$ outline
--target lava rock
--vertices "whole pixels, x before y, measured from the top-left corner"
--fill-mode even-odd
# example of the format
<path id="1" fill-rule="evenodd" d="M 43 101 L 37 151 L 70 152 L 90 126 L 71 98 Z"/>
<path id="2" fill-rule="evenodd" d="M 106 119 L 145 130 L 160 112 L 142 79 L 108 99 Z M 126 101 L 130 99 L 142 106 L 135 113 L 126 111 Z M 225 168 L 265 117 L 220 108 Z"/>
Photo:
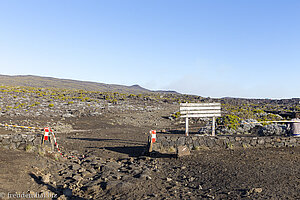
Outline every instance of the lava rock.
<path id="1" fill-rule="evenodd" d="M 178 146 L 177 151 L 177 156 L 180 157 L 190 155 L 191 153 L 188 147 L 186 146 Z"/>

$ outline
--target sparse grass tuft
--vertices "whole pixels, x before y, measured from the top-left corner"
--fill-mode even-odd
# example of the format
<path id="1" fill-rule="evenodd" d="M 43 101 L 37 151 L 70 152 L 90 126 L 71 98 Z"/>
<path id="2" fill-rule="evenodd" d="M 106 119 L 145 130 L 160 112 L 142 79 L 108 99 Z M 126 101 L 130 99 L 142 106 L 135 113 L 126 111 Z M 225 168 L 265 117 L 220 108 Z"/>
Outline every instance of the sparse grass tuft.
<path id="1" fill-rule="evenodd" d="M 53 105 L 55 104 L 49 104 L 48 107 L 50 107 L 50 108 L 55 106 Z"/>

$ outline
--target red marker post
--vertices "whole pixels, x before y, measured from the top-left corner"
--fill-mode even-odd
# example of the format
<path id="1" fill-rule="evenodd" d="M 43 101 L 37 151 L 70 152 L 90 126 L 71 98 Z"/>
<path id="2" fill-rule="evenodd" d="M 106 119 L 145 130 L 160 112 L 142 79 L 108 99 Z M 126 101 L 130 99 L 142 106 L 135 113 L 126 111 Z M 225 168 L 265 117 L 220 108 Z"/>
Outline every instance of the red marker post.
<path id="1" fill-rule="evenodd" d="M 49 134 L 50 131 L 48 127 L 44 128 L 44 141 L 47 140 L 48 140 Z"/>
<path id="2" fill-rule="evenodd" d="M 149 152 L 152 152 L 153 144 L 154 143 L 156 142 L 156 130 L 151 130 L 150 132 L 151 138 L 149 150 Z"/>
<path id="3" fill-rule="evenodd" d="M 157 142 L 156 141 L 156 130 L 152 130 L 150 131 L 152 142 L 153 143 Z"/>
<path id="4" fill-rule="evenodd" d="M 43 147 L 45 145 L 45 141 L 48 141 L 47 147 L 48 146 L 50 145 L 51 151 L 55 150 L 54 149 L 54 144 L 52 140 L 54 137 L 55 139 L 55 137 L 50 127 L 45 127 L 44 130 L 44 135 L 42 139 L 42 143 Z M 51 135 L 52 133 L 52 138 L 49 137 L 51 137 L 50 133 Z M 56 141 L 54 138 L 54 142 L 56 142 Z"/>

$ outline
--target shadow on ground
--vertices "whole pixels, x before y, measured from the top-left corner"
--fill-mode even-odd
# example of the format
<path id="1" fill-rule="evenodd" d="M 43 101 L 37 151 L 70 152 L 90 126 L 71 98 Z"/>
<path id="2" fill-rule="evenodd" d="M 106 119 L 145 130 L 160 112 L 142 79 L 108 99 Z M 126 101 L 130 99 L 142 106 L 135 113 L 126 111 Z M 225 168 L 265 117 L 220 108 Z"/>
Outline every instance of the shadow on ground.
<path id="1" fill-rule="evenodd" d="M 147 154 L 149 155 L 147 156 L 154 158 L 177 158 L 177 154 L 173 154 L 163 153 L 155 152 L 151 152 Z"/>
<path id="2" fill-rule="evenodd" d="M 103 149 L 119 153 L 124 154 L 126 154 L 131 157 L 137 157 L 145 155 L 146 149 L 147 151 L 146 145 L 142 146 L 138 146 L 120 147 L 121 146 L 117 147 L 87 147 L 85 148 L 98 149 Z"/>
<path id="3" fill-rule="evenodd" d="M 75 137 L 77 138 L 71 137 L 67 137 L 67 139 L 75 140 L 90 141 L 108 142 L 124 143 L 127 144 L 140 145 L 144 145 L 145 143 L 137 141 L 132 140 L 116 139 L 108 139 L 92 138 L 81 138 Z"/>
<path id="4" fill-rule="evenodd" d="M 57 186 L 57 188 L 56 188 L 53 186 L 49 184 L 44 182 L 40 176 L 38 176 L 34 175 L 36 174 L 30 173 L 29 174 L 34 180 L 37 184 L 44 186 L 46 186 L 48 190 L 50 190 L 52 193 L 58 195 L 55 197 L 51 199 L 55 200 L 61 195 L 62 195 L 64 190 L 62 186 Z M 76 196 L 70 196 L 72 197 L 67 197 L 68 200 L 85 200 L 87 199 Z M 48 195 L 50 194 L 46 194 L 44 195 Z M 48 199 L 47 196 L 46 198 Z"/>
<path id="5" fill-rule="evenodd" d="M 175 130 L 169 130 L 166 132 L 156 132 L 163 135 L 169 135 L 167 134 L 174 135 L 180 135 L 184 136 L 185 134 L 185 130 L 179 130 L 173 129 Z M 190 130 L 189 133 L 191 135 L 200 134 L 196 131 Z"/>
<path id="6" fill-rule="evenodd" d="M 145 146 L 135 146 L 123 147 L 125 146 L 119 147 L 87 147 L 85 148 L 96 149 L 103 149 L 119 153 L 128 155 L 129 157 L 133 157 L 148 156 L 154 158 L 175 158 L 178 156 L 175 154 L 171 154 L 155 152 L 156 151 L 150 152 L 148 152 L 149 146 L 147 145 L 143 145 Z"/>

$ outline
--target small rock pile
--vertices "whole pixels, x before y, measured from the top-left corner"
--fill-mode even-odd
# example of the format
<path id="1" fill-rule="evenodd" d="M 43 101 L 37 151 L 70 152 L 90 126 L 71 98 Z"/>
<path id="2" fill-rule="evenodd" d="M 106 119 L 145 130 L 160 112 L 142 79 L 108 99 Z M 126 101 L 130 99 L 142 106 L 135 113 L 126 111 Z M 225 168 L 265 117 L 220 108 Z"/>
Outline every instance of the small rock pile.
<path id="1" fill-rule="evenodd" d="M 0 147 L 2 147 L 6 149 L 16 149 L 29 151 L 39 144 L 40 144 L 41 138 L 42 137 L 38 137 L 37 134 L 27 133 L 23 133 L 25 134 L 14 134 L 0 135 Z"/>
<path id="2" fill-rule="evenodd" d="M 240 122 L 236 129 L 226 127 L 222 126 L 217 127 L 216 132 L 217 134 L 222 135 L 247 135 L 251 134 L 263 136 L 284 136 L 289 135 L 290 131 L 290 130 L 287 125 L 283 124 L 268 124 L 263 126 L 262 124 L 258 123 L 258 121 L 253 119 L 248 119 Z M 205 133 L 209 134 L 211 132 L 211 128 L 201 128 L 198 133 Z"/>
<path id="3" fill-rule="evenodd" d="M 222 135 L 227 135 L 244 134 L 252 134 L 255 127 L 260 126 L 260 124 L 257 124 L 257 120 L 251 119 L 245 119 L 247 120 L 243 120 L 238 124 L 236 129 L 231 128 L 231 129 L 225 126 L 218 126 L 216 130 L 216 133 Z"/>
<path id="4" fill-rule="evenodd" d="M 285 125 L 273 124 L 269 124 L 264 126 L 259 130 L 259 134 L 262 136 L 281 136 L 288 135 L 290 131 L 289 130 L 287 126 Z"/>
<path id="5" fill-rule="evenodd" d="M 119 193 L 124 193 L 133 189 L 136 184 L 140 184 L 141 181 L 147 180 L 151 180 L 152 173 L 159 172 L 158 161 L 151 158 L 142 156 L 137 158 L 128 158 L 116 160 L 112 159 L 104 160 L 102 158 L 91 155 L 88 155 L 81 160 L 76 159 L 68 160 L 61 162 L 53 162 L 51 167 L 49 164 L 50 174 L 48 173 L 41 177 L 41 180 L 55 188 L 54 192 L 58 195 L 59 199 L 65 199 L 76 196 L 84 197 L 88 199 L 97 199 L 102 197 L 100 196 L 108 193 L 112 195 L 115 195 Z"/>

